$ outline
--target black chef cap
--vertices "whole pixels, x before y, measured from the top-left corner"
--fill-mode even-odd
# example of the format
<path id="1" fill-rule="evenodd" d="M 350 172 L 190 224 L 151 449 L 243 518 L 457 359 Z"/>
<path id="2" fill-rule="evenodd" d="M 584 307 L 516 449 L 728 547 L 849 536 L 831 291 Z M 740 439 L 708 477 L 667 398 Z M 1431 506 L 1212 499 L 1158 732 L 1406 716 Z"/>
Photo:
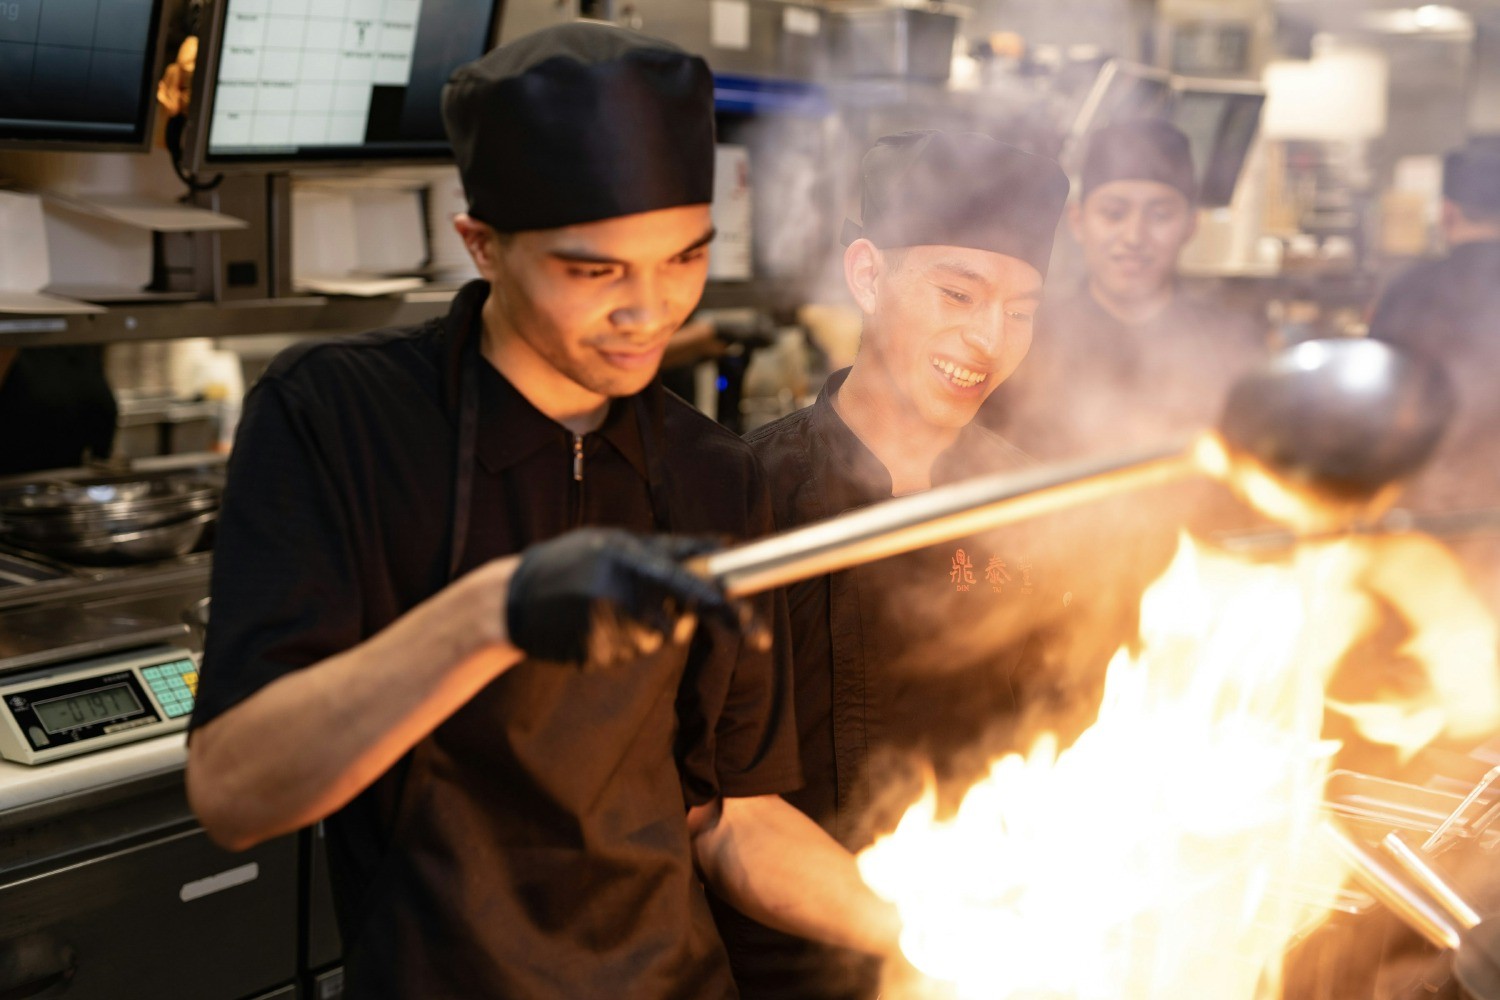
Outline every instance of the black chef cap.
<path id="1" fill-rule="evenodd" d="M 705 61 L 647 35 L 605 24 L 576 22 L 547 28 L 508 43 L 455 70 L 443 92 L 443 115 L 472 215 L 503 232 L 554 228 L 712 200 L 714 160 L 713 81 Z"/>
<path id="2" fill-rule="evenodd" d="M 1179 190 L 1191 202 L 1195 201 L 1197 190 L 1190 144 L 1185 134 L 1167 122 L 1159 119 L 1143 119 L 1107 126 L 1094 133 L 1090 140 L 1081 176 L 1081 195 L 1085 198 L 1100 185 L 1119 180 L 1146 180 L 1165 184 Z"/>
<path id="3" fill-rule="evenodd" d="M 863 236 L 881 248 L 927 245 L 959 246 L 995 252 L 1022 259 L 1046 274 L 1057 224 L 1068 194 L 1068 180 L 1056 161 L 1023 151 L 981 134 L 922 130 L 883 136 L 862 159 L 862 227 L 846 221 L 844 235 L 846 245 Z"/>
<path id="4" fill-rule="evenodd" d="M 1462 149 L 1448 153 L 1444 160 L 1443 193 L 1445 198 L 1455 202 L 1470 212 L 1488 216 L 1500 214 L 1500 136 L 1473 136 Z"/>

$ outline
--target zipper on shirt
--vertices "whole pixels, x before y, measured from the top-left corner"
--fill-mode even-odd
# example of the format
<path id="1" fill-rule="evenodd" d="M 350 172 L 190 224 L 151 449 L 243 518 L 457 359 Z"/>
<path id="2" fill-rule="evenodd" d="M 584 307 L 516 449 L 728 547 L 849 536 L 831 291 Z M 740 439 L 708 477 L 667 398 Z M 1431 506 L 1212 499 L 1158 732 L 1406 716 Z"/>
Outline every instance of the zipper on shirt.
<path id="1" fill-rule="evenodd" d="M 573 510 L 572 522 L 574 527 L 582 527 L 584 518 L 584 450 L 585 440 L 583 435 L 575 433 L 573 437 L 572 456 L 572 471 L 573 489 L 571 489 Z"/>

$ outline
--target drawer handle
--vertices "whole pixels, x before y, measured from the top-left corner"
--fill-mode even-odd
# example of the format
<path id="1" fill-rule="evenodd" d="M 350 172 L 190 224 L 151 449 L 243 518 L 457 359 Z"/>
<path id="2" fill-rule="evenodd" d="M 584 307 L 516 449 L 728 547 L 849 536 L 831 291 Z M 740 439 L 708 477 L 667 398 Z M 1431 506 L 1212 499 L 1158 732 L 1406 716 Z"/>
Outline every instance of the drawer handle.
<path id="1" fill-rule="evenodd" d="M 46 934 L 31 934 L 0 944 L 0 1000 L 23 1000 L 44 995 L 54 988 L 71 980 L 76 972 L 76 955 L 73 948 Z"/>

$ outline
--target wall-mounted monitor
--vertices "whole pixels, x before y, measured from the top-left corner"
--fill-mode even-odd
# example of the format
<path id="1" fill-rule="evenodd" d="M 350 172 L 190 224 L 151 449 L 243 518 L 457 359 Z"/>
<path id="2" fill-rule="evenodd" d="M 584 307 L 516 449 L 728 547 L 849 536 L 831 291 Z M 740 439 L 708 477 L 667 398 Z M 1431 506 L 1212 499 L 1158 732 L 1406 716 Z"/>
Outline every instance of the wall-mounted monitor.
<path id="1" fill-rule="evenodd" d="M 1172 77 L 1168 72 L 1140 64 L 1112 58 L 1100 68 L 1071 125 L 1072 136 L 1079 137 L 1104 126 L 1141 118 L 1161 117 L 1166 113 L 1172 98 Z"/>
<path id="2" fill-rule="evenodd" d="M 494 37 L 504 0 L 218 0 L 201 50 L 187 146 L 192 163 L 199 172 L 288 169 L 322 165 L 435 161 L 451 156 L 440 114 L 440 91 L 455 68 L 486 53 Z"/>
<path id="3" fill-rule="evenodd" d="M 1266 89 L 1256 82 L 1180 76 L 1151 67 L 1119 60 L 1110 60 L 1101 67 L 1093 84 L 1070 125 L 1070 141 L 1064 164 L 1072 171 L 1079 170 L 1090 133 L 1107 125 L 1143 118 L 1165 118 L 1187 135 L 1193 156 L 1199 191 L 1199 204 L 1206 207 L 1228 206 L 1259 127 Z"/>
<path id="4" fill-rule="evenodd" d="M 1174 98 L 1169 118 L 1189 139 L 1197 175 L 1200 206 L 1221 207 L 1230 204 L 1247 155 L 1258 129 L 1265 98 L 1264 88 L 1254 83 L 1183 77 L 1173 77 Z"/>
<path id="5" fill-rule="evenodd" d="M 0 0 L 0 147 L 57 150 L 106 151 L 145 151 L 150 147 L 155 105 L 155 87 L 161 61 L 163 0 Z"/>

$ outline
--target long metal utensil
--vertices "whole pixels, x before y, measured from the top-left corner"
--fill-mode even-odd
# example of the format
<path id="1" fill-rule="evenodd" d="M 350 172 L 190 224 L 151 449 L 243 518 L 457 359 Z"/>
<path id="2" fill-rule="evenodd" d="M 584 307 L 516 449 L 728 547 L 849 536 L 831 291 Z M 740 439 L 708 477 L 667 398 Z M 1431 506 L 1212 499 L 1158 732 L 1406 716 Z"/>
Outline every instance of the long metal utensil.
<path id="1" fill-rule="evenodd" d="M 703 557 L 690 563 L 695 570 L 719 582 L 730 596 L 743 596 L 1045 514 L 1080 505 L 1120 493 L 1185 478 L 1200 471 L 1190 442 L 1126 455 L 987 476 L 901 497 Z"/>
<path id="2" fill-rule="evenodd" d="M 1430 454 L 1452 409 L 1451 392 L 1439 370 L 1376 341 L 1343 339 L 1300 343 L 1235 383 L 1219 423 L 1220 456 L 1232 464 L 1251 465 L 1290 484 L 1355 502 L 1408 475 Z M 1111 496 L 1205 472 L 1226 473 L 1198 461 L 1198 438 L 1131 454 L 985 477 L 899 498 L 695 560 L 689 566 L 720 583 L 731 596 L 742 596 Z"/>

